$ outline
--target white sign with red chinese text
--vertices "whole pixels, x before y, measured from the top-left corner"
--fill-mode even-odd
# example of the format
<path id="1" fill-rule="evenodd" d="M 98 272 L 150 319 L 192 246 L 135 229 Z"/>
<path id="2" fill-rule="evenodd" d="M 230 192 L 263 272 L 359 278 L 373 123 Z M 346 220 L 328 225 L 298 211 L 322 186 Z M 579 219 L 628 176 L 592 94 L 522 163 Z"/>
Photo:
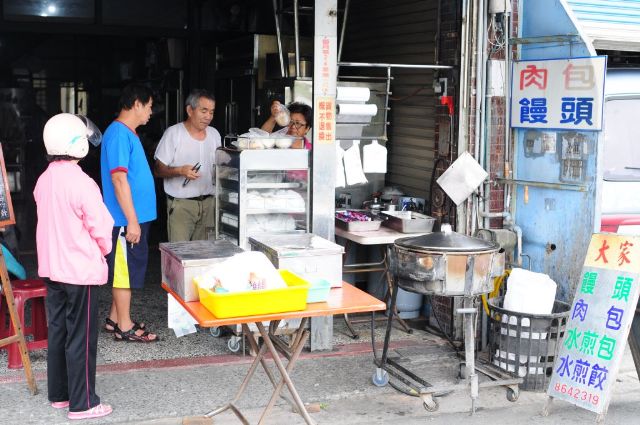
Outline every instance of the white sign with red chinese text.
<path id="1" fill-rule="evenodd" d="M 317 114 L 318 118 L 314 126 L 315 134 L 314 140 L 316 143 L 327 144 L 333 143 L 335 139 L 335 98 L 327 96 L 317 96 L 315 104 L 315 109 L 320 112 Z"/>
<path id="2" fill-rule="evenodd" d="M 514 62 L 512 70 L 511 115 L 511 127 L 528 128 L 578 130 L 590 130 L 597 131 L 602 129 L 605 75 L 607 56 L 595 56 L 597 57 L 556 59 Z"/>
<path id="3" fill-rule="evenodd" d="M 581 280 L 577 286 L 574 299 L 555 361 L 547 395 L 564 400 L 583 408 L 601 414 L 606 412 L 610 399 L 611 388 L 616 378 L 638 301 L 640 285 L 640 236 L 629 236 L 613 234 L 593 234 L 584 264 Z"/>
<path id="4" fill-rule="evenodd" d="M 336 44 L 336 37 L 322 36 L 315 39 L 315 51 L 320 53 L 318 60 L 320 65 L 320 72 L 314 76 L 314 115 L 313 138 L 314 143 L 321 144 L 333 144 L 335 141 L 335 98 L 337 65 Z"/>

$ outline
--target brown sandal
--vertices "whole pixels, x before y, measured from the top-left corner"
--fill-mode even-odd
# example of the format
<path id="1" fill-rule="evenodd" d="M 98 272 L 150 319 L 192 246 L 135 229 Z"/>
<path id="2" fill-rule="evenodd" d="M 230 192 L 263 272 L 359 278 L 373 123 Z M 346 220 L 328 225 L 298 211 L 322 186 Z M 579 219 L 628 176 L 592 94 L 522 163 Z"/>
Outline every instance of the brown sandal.
<path id="1" fill-rule="evenodd" d="M 157 334 L 155 339 L 149 338 L 150 332 L 141 328 L 134 322 L 133 326 L 130 330 L 126 331 L 121 331 L 116 325 L 114 333 L 114 338 L 116 341 L 135 342 L 147 343 L 151 343 L 159 341 Z M 137 335 L 136 332 L 138 330 L 142 330 L 144 331 L 142 335 Z"/>

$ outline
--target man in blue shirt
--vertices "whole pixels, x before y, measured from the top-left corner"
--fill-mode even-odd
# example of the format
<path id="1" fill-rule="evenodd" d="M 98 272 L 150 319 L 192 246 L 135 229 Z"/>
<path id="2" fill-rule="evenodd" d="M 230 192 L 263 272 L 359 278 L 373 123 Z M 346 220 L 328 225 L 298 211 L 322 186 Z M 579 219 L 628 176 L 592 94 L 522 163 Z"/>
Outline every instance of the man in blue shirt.
<path id="1" fill-rule="evenodd" d="M 141 142 L 135 131 L 137 127 L 146 124 L 151 116 L 153 99 L 151 90 L 144 86 L 132 83 L 123 90 L 119 103 L 120 111 L 118 117 L 105 131 L 101 148 L 101 175 L 104 201 L 114 219 L 113 240 L 113 250 L 107 257 L 109 268 L 109 281 L 112 285 L 113 300 L 109 316 L 106 320 L 105 331 L 114 333 L 114 337 L 117 341 L 138 342 L 154 342 L 158 340 L 158 336 L 145 329 L 144 323 L 136 323 L 130 317 L 131 289 L 143 288 L 148 258 L 148 247 L 147 238 L 151 221 L 156 220 L 156 200 L 154 182 Z"/>

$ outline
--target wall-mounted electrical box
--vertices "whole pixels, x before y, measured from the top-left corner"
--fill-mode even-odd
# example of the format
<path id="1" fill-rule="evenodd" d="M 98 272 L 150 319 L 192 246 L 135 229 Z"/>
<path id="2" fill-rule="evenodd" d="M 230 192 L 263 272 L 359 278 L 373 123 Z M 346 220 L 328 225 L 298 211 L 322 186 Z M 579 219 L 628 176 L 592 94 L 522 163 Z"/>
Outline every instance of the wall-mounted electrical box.
<path id="1" fill-rule="evenodd" d="M 504 85 L 505 83 L 506 69 L 504 60 L 488 60 L 487 63 L 487 96 L 496 96 L 500 97 L 505 95 Z"/>
<path id="2" fill-rule="evenodd" d="M 490 0 L 489 2 L 488 11 L 490 14 L 507 13 L 511 13 L 511 4 L 510 0 Z"/>
<path id="3" fill-rule="evenodd" d="M 594 152 L 591 146 L 590 138 L 582 133 L 569 132 L 561 134 L 561 147 L 560 158 L 562 162 L 560 177 L 560 181 L 564 182 L 581 183 L 585 181 L 586 177 L 585 169 L 589 156 Z"/>

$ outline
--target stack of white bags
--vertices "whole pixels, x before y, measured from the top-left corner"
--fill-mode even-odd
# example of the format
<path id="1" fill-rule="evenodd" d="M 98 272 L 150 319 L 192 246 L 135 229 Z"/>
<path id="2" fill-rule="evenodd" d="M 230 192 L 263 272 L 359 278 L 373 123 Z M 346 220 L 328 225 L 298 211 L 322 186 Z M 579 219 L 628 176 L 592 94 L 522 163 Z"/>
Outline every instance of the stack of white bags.
<path id="1" fill-rule="evenodd" d="M 504 300 L 503 308 L 512 312 L 528 314 L 551 314 L 556 296 L 557 284 L 546 274 L 533 272 L 519 268 L 514 268 L 508 277 L 507 290 Z M 530 327 L 530 321 L 527 317 L 521 319 L 520 333 L 517 332 L 517 317 L 503 315 L 502 321 L 511 325 L 508 333 L 508 337 L 518 337 L 524 340 L 540 340 L 547 339 L 547 332 L 531 332 L 524 330 Z M 545 371 L 541 368 L 532 368 L 527 366 L 528 363 L 539 363 L 540 359 L 536 356 L 519 355 L 518 375 L 523 377 L 529 374 L 541 374 Z M 508 358 L 512 364 L 515 359 L 515 353 L 508 353 L 501 350 L 497 350 L 494 364 L 510 372 L 515 372 L 515 366 L 503 360 Z M 503 335 L 507 335 L 506 326 L 500 329 Z M 516 348 L 514 343 L 512 348 Z"/>

